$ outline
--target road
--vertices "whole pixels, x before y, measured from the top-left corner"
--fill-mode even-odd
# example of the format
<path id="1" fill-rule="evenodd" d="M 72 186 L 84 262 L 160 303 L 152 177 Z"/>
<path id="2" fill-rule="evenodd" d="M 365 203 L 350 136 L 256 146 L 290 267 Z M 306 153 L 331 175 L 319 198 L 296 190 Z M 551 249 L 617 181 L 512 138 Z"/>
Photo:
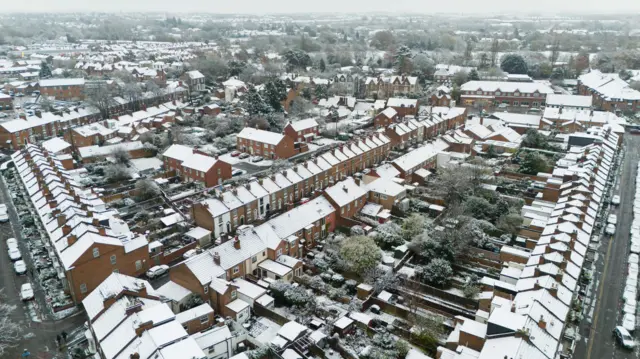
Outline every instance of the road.
<path id="1" fill-rule="evenodd" d="M 44 308 L 44 294 L 39 284 L 34 286 L 37 301 L 31 301 L 25 305 L 19 298 L 20 286 L 28 281 L 34 282 L 29 275 L 18 276 L 14 273 L 13 264 L 7 255 L 6 239 L 14 237 L 18 239 L 21 253 L 26 254 L 28 250 L 18 231 L 14 231 L 14 226 L 17 230 L 20 223 L 12 205 L 7 200 L 8 196 L 4 183 L 0 180 L 0 202 L 6 204 L 9 210 L 10 222 L 0 224 L 0 284 L 3 291 L 3 296 L 0 301 L 15 306 L 11 319 L 23 328 L 23 339 L 6 353 L 1 358 L 19 358 L 24 349 L 28 349 L 33 358 L 53 358 L 57 351 L 56 346 L 56 336 L 63 331 L 69 333 L 83 324 L 86 319 L 82 311 L 70 317 L 57 321 L 49 319 Z M 35 310 L 42 321 L 34 321 L 29 313 L 30 308 L 32 312 L 36 303 L 44 310 Z M 28 255 L 24 258 L 28 268 L 32 268 L 32 264 Z"/>
<path id="2" fill-rule="evenodd" d="M 633 214 L 633 206 L 635 191 L 635 178 L 640 157 L 640 137 L 626 134 L 624 140 L 626 153 L 622 163 L 621 174 L 611 194 L 620 194 L 621 202 L 617 208 L 612 207 L 610 213 L 617 213 L 618 223 L 615 236 L 602 236 L 596 256 L 595 271 L 592 280 L 593 285 L 592 295 L 585 300 L 585 317 L 580 329 L 582 339 L 576 347 L 574 358 L 598 359 L 605 358 L 640 358 L 640 348 L 634 352 L 626 350 L 617 345 L 611 334 L 614 327 L 621 323 L 622 313 L 622 293 L 626 280 L 626 267 L 629 251 L 629 235 Z"/>

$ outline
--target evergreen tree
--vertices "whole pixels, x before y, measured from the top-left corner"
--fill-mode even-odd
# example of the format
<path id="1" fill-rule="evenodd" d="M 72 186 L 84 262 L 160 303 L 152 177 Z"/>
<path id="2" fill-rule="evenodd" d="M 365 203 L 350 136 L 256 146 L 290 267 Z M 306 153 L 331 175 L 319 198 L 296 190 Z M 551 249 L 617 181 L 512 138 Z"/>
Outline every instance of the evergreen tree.
<path id="1" fill-rule="evenodd" d="M 500 67 L 504 71 L 511 74 L 528 74 L 528 67 L 525 61 L 522 56 L 515 54 L 508 54 L 502 58 Z"/>
<path id="2" fill-rule="evenodd" d="M 411 51 L 408 47 L 403 45 L 404 46 L 400 46 L 396 52 L 393 65 L 397 72 L 401 74 L 407 74 L 411 72 L 413 68 Z"/>
<path id="3" fill-rule="evenodd" d="M 260 93 L 258 93 L 254 86 L 250 86 L 247 92 L 244 96 L 244 101 L 246 105 L 246 109 L 250 116 L 261 114 L 267 114 L 272 112 L 272 108 L 263 98 Z"/>
<path id="4" fill-rule="evenodd" d="M 39 73 L 39 77 L 42 78 L 48 78 L 52 76 L 52 72 L 50 67 L 48 63 L 44 61 L 42 61 Z"/>
<path id="5" fill-rule="evenodd" d="M 287 98 L 286 86 L 282 80 L 275 80 L 269 82 L 265 84 L 264 93 L 264 99 L 268 105 L 270 105 L 273 109 L 273 110 L 278 112 L 282 110 L 282 104 L 281 102 Z"/>
<path id="6" fill-rule="evenodd" d="M 325 62 L 323 58 L 321 58 L 319 64 L 319 68 L 321 72 L 325 72 L 326 68 L 326 66 Z"/>
<path id="7" fill-rule="evenodd" d="M 468 80 L 471 81 L 476 81 L 480 80 L 479 75 L 477 71 L 478 70 L 472 69 L 468 74 Z"/>

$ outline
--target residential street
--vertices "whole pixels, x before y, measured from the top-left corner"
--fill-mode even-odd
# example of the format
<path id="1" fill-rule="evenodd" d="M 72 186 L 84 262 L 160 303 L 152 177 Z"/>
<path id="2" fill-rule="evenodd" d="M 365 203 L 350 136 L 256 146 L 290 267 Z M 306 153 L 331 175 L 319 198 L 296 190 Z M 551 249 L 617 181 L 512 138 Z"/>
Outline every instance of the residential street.
<path id="1" fill-rule="evenodd" d="M 74 329 L 82 325 L 85 320 L 84 313 L 80 311 L 72 316 L 58 321 L 52 320 L 51 316 L 44 314 L 48 311 L 44 307 L 44 297 L 41 287 L 33 281 L 30 274 L 19 276 L 14 273 L 13 264 L 7 255 L 6 239 L 13 237 L 18 239 L 20 249 L 28 268 L 33 268 L 28 254 L 28 250 L 22 238 L 19 237 L 19 230 L 14 231 L 13 225 L 17 230 L 20 223 L 13 207 L 7 199 L 7 193 L 4 182 L 0 182 L 0 202 L 7 204 L 11 222 L 0 224 L 0 247 L 3 251 L 0 255 L 0 288 L 3 288 L 3 301 L 16 306 L 12 319 L 23 327 L 23 338 L 25 339 L 1 358 L 19 358 L 24 349 L 28 349 L 33 358 L 54 358 L 56 351 L 56 336 L 63 331 L 69 333 Z M 20 286 L 28 281 L 33 283 L 36 299 L 25 304 L 19 299 Z M 35 309 L 36 303 L 40 309 Z"/>
<path id="2" fill-rule="evenodd" d="M 624 349 L 617 344 L 612 336 L 612 330 L 621 323 L 622 313 L 622 292 L 626 278 L 626 266 L 630 243 L 629 235 L 633 214 L 633 205 L 635 189 L 635 179 L 637 168 L 637 164 L 640 159 L 640 136 L 634 136 L 627 133 L 624 137 L 625 155 L 619 180 L 615 183 L 612 195 L 618 194 L 621 198 L 621 202 L 617 209 L 614 205 L 609 213 L 617 213 L 618 223 L 614 237 L 603 235 L 598 246 L 595 263 L 595 272 L 593 276 L 591 290 L 587 290 L 587 297 L 585 301 L 584 318 L 580 330 L 581 339 L 575 350 L 574 358 L 598 359 L 605 358 L 640 358 L 638 347 L 635 353 Z M 639 333 L 635 333 L 636 339 Z"/>

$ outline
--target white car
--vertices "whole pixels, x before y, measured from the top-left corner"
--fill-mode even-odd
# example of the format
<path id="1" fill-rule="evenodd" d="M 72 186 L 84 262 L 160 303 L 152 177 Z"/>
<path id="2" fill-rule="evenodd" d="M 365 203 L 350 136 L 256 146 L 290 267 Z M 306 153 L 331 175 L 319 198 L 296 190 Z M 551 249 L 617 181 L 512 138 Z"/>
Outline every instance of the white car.
<path id="1" fill-rule="evenodd" d="M 611 203 L 615 205 L 619 205 L 620 203 L 620 196 L 618 195 L 614 195 L 612 198 Z"/>
<path id="2" fill-rule="evenodd" d="M 23 260 L 19 260 L 14 263 L 14 269 L 16 273 L 16 274 L 20 275 L 21 274 L 25 274 L 27 269 L 26 266 L 25 262 Z"/>
<path id="3" fill-rule="evenodd" d="M 631 336 L 629 332 L 623 327 L 622 326 L 618 326 L 614 329 L 613 334 L 620 345 L 621 345 L 625 348 L 629 349 L 633 349 L 636 345 L 634 340 Z"/>
<path id="4" fill-rule="evenodd" d="M 8 222 L 9 220 L 8 212 L 7 207 L 5 204 L 0 204 L 0 223 Z"/>
<path id="5" fill-rule="evenodd" d="M 628 267 L 628 276 L 632 276 L 635 278 L 639 277 L 638 276 L 639 271 L 638 264 L 629 264 Z"/>
<path id="6" fill-rule="evenodd" d="M 187 259 L 196 255 L 197 253 L 196 249 L 192 249 L 187 251 L 183 254 L 183 258 L 186 259 Z"/>
<path id="7" fill-rule="evenodd" d="M 627 302 L 631 301 L 635 301 L 637 297 L 637 288 L 631 287 L 625 287 L 623 294 L 623 299 Z"/>
<path id="8" fill-rule="evenodd" d="M 611 224 L 608 224 L 605 229 L 605 233 L 609 235 L 614 235 L 615 233 L 615 225 Z"/>
<path id="9" fill-rule="evenodd" d="M 639 262 L 639 258 L 637 254 L 630 254 L 628 258 L 628 263 L 634 263 L 638 264 Z"/>
<path id="10" fill-rule="evenodd" d="M 11 260 L 14 261 L 20 260 L 22 258 L 19 250 L 16 246 L 16 248 L 9 248 L 8 250 L 8 254 Z"/>
<path id="11" fill-rule="evenodd" d="M 8 248 L 18 248 L 18 243 L 16 239 L 14 238 L 8 238 L 6 242 Z"/>
<path id="12" fill-rule="evenodd" d="M 617 216 L 615 214 L 611 214 L 608 216 L 607 223 L 613 224 L 613 225 L 617 224 Z"/>
<path id="13" fill-rule="evenodd" d="M 26 283 L 21 286 L 21 289 L 20 294 L 21 300 L 25 301 L 30 300 L 34 298 L 34 293 L 32 285 L 30 283 Z"/>
<path id="14" fill-rule="evenodd" d="M 150 278 L 155 278 L 161 276 L 166 273 L 169 269 L 169 266 L 165 265 L 160 265 L 150 268 L 146 273 L 147 277 Z"/>
<path id="15" fill-rule="evenodd" d="M 623 307 L 623 313 L 628 314 L 635 314 L 637 310 L 637 306 L 636 302 L 627 302 L 629 303 L 625 303 Z"/>
<path id="16" fill-rule="evenodd" d="M 632 332 L 635 330 L 635 314 L 630 314 L 628 313 L 623 316 L 622 323 L 622 327 L 626 329 L 627 331 Z"/>

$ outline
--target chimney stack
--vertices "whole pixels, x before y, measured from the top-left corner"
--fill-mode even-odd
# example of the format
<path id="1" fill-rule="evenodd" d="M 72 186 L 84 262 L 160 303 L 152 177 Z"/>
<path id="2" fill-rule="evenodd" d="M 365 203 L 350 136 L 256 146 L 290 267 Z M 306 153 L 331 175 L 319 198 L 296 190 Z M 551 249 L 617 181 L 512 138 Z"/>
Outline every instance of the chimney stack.
<path id="1" fill-rule="evenodd" d="M 547 324 L 545 320 L 543 315 L 541 315 L 538 323 L 539 328 L 544 329 L 546 329 L 546 324 Z"/>
<path id="2" fill-rule="evenodd" d="M 214 260 L 214 262 L 218 265 L 220 265 L 220 256 L 218 252 L 215 252 L 213 256 Z"/>
<path id="3" fill-rule="evenodd" d="M 235 235 L 233 244 L 234 248 L 239 250 L 241 247 L 240 241 L 238 236 L 236 236 Z"/>

